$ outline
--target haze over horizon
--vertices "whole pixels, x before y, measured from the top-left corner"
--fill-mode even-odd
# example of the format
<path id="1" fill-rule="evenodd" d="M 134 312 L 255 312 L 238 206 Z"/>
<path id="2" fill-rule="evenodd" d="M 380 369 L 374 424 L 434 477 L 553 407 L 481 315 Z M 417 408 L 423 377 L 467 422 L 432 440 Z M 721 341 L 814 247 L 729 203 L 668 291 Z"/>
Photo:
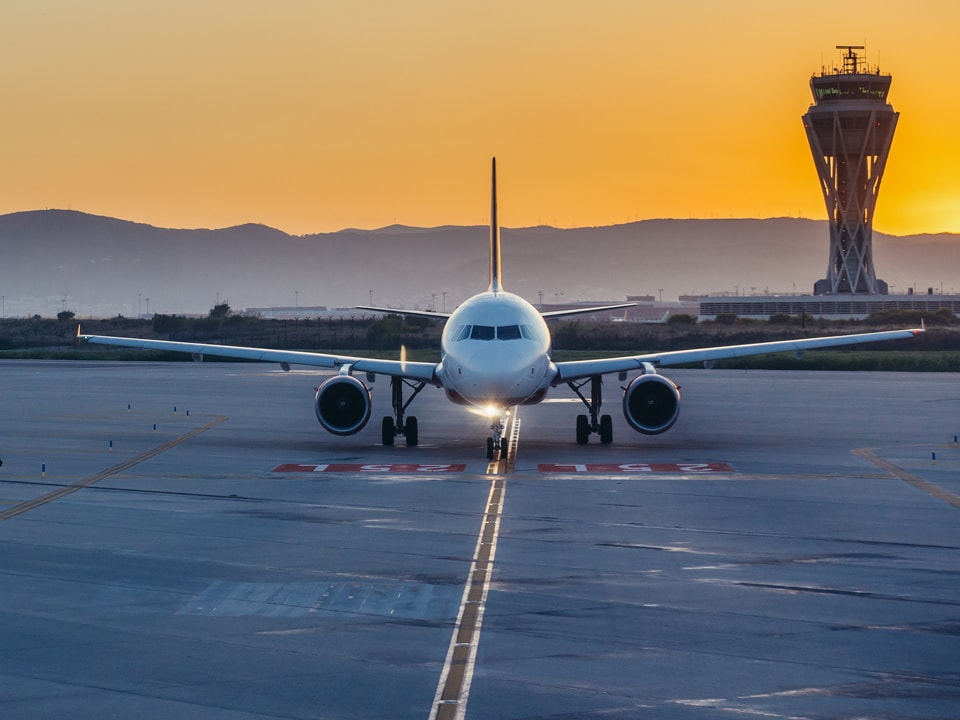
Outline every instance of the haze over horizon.
<path id="1" fill-rule="evenodd" d="M 204 314 L 218 302 L 227 301 L 234 310 L 269 307 L 349 307 L 370 303 L 394 307 L 451 309 L 488 285 L 488 228 L 481 226 L 445 226 L 433 229 L 393 228 L 295 236 L 257 224 L 214 230 L 167 229 L 72 211 L 33 211 L 0 215 L 0 289 L 3 317 L 52 317 L 65 308 L 83 317 L 131 317 L 141 314 Z M 530 301 L 554 304 L 623 300 L 626 295 L 647 295 L 673 302 L 680 294 L 810 294 L 827 261 L 827 221 L 785 218 L 758 220 L 651 220 L 587 229 L 503 228 L 504 287 Z M 960 245 L 952 234 L 893 237 L 877 232 L 873 238 L 878 274 L 889 283 L 891 292 L 956 293 Z"/>
<path id="2" fill-rule="evenodd" d="M 866 44 L 866 60 L 893 75 L 890 102 L 901 115 L 874 218 L 876 231 L 896 235 L 960 231 L 960 137 L 954 129 L 960 98 L 952 89 L 960 72 L 960 56 L 953 51 L 960 7 L 951 1 L 917 0 L 906 14 L 898 1 L 831 6 L 828 27 L 816 8 L 743 0 L 720 3 L 695 0 L 679 5 L 633 1 L 488 3 L 466 7 L 430 0 L 352 4 L 237 0 L 68 3 L 38 0 L 6 3 L 0 28 L 0 69 L 8 110 L 1 117 L 0 213 L 59 207 L 168 228 L 220 228 L 258 222 L 300 236 L 355 227 L 474 225 L 487 223 L 489 157 L 499 157 L 501 220 L 507 226 L 592 227 L 656 218 L 826 217 L 800 118 L 810 104 L 809 76 L 838 63 L 837 44 Z"/>

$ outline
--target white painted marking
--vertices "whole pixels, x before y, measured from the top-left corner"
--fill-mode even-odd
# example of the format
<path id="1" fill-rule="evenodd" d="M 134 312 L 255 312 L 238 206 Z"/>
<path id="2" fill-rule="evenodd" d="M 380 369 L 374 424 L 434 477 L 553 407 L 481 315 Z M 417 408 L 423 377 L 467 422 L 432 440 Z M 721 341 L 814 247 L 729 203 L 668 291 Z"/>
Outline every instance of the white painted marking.
<path id="1" fill-rule="evenodd" d="M 474 671 L 482 624 L 494 567 L 506 482 L 501 476 L 492 481 L 475 549 L 450 642 L 429 718 L 436 720 L 441 710 L 456 706 L 453 717 L 457 720 L 464 720 Z M 456 700 L 444 699 L 456 651 L 467 647 L 467 654 Z M 465 611 L 468 605 L 476 606 L 476 615 L 469 643 L 458 642 Z M 485 562 L 480 600 L 469 601 L 479 560 L 485 548 L 489 548 Z M 489 536 L 489 544 L 485 543 L 484 536 L 489 524 L 494 526 Z M 498 493 L 499 500 L 494 499 Z"/>

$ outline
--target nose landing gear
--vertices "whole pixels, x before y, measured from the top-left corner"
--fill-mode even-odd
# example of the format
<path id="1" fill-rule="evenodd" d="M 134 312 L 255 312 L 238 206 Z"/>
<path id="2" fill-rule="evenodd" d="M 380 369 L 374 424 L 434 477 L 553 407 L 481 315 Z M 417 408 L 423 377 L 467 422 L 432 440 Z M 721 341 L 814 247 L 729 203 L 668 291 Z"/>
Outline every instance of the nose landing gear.
<path id="1" fill-rule="evenodd" d="M 487 438 L 487 459 L 492 460 L 497 452 L 502 451 L 502 441 L 506 418 L 506 413 L 496 418 L 492 421 L 490 426 L 493 434 Z"/>

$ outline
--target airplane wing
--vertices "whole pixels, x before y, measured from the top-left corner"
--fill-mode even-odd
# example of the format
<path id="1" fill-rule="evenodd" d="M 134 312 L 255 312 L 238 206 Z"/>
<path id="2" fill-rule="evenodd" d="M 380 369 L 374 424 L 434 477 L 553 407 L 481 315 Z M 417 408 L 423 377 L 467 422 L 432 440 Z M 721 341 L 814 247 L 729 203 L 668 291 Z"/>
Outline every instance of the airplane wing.
<path id="1" fill-rule="evenodd" d="M 789 351 L 800 352 L 811 349 L 907 338 L 921 335 L 925 329 L 912 329 L 769 342 L 674 351 L 605 359 L 561 362 L 555 363 L 557 374 L 554 379 L 554 384 L 615 372 L 626 372 L 639 369 L 646 363 L 656 366 L 666 366 L 697 362 Z"/>
<path id="2" fill-rule="evenodd" d="M 414 362 L 345 356 L 299 351 L 292 351 L 198 343 L 191 343 L 79 334 L 78 327 L 78 337 L 94 344 L 189 353 L 196 355 L 208 355 L 233 358 L 338 369 L 350 365 L 355 371 L 402 377 L 432 384 L 438 384 L 435 373 L 437 367 L 436 363 Z"/>
<path id="3" fill-rule="evenodd" d="M 379 312 L 389 314 L 437 319 L 445 319 L 450 317 L 450 313 L 439 312 L 435 311 L 424 311 L 389 308 L 369 306 L 356 306 L 356 309 L 361 310 Z"/>
<path id="4" fill-rule="evenodd" d="M 542 317 L 547 318 L 552 318 L 580 314 L 586 314 L 626 308 L 635 307 L 637 303 L 623 303 L 610 305 L 567 309 L 551 311 L 541 312 Z"/>

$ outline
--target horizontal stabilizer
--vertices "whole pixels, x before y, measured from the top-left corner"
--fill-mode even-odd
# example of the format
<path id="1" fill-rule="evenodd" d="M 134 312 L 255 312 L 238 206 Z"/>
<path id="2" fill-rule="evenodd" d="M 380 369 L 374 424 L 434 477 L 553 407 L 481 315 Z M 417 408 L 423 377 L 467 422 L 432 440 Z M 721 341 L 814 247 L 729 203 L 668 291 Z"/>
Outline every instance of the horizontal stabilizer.
<path id="1" fill-rule="evenodd" d="M 593 313 L 635 307 L 637 303 L 624 303 L 611 305 L 575 308 L 543 312 L 541 312 L 542 317 L 549 318 L 562 317 L 572 315 Z"/>
<path id="2" fill-rule="evenodd" d="M 387 314 L 416 317 L 420 317 L 438 319 L 445 319 L 450 317 L 450 313 L 422 310 L 412 310 L 393 308 L 366 306 L 356 306 L 356 309 Z"/>

